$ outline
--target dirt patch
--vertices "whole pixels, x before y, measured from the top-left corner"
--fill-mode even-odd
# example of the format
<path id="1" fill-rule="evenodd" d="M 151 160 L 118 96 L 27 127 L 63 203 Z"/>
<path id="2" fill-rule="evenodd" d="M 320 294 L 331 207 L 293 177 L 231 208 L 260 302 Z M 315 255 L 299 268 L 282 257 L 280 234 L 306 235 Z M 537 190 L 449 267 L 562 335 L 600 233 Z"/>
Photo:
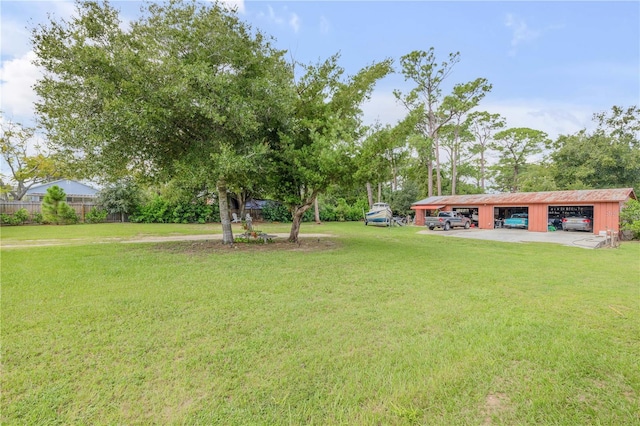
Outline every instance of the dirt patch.
<path id="1" fill-rule="evenodd" d="M 222 234 L 200 234 L 196 235 L 140 236 L 129 239 L 104 237 L 106 238 L 78 239 L 35 240 L 8 242 L 3 242 L 1 248 L 22 248 L 52 246 L 90 244 L 119 243 L 127 244 L 144 243 L 197 242 L 218 242 L 224 249 L 229 247 L 222 245 Z M 312 244 L 305 244 L 315 241 L 319 242 L 328 238 L 334 237 L 334 235 L 328 234 L 300 234 L 299 238 L 301 242 L 298 247 L 301 251 L 303 246 Z M 288 233 L 273 234 L 273 239 L 274 243 L 287 243 Z M 254 243 L 244 243 L 251 246 Z"/>
<path id="2" fill-rule="evenodd" d="M 492 416 L 497 415 L 510 409 L 510 401 L 509 397 L 505 394 L 501 393 L 491 393 L 487 395 L 483 409 L 483 413 L 485 417 L 483 424 L 486 425 L 492 425 Z"/>
<path id="3" fill-rule="evenodd" d="M 311 238 L 308 237 L 300 239 L 298 243 L 291 243 L 284 239 L 275 239 L 271 242 L 266 243 L 260 242 L 253 242 L 247 243 L 243 242 L 230 245 L 222 244 L 221 240 L 174 241 L 154 243 L 152 249 L 164 252 L 177 253 L 181 253 L 189 255 L 209 255 L 213 253 L 220 254 L 225 254 L 241 252 L 270 252 L 274 251 L 303 252 L 310 252 L 332 250 L 338 247 L 339 243 L 337 240 L 317 237 Z"/>

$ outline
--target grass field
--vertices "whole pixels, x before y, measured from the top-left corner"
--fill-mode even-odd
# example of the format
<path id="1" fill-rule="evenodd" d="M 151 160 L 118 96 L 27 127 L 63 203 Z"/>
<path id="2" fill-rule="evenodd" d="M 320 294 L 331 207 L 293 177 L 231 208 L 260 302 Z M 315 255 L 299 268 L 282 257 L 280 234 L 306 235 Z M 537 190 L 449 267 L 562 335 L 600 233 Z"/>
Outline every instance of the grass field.
<path id="1" fill-rule="evenodd" d="M 124 244 L 119 241 L 147 235 L 220 233 L 216 225 L 101 225 L 6 227 L 1 229 L 2 424 L 305 424 L 464 425 L 503 424 L 621 425 L 640 424 L 640 244 L 627 242 L 618 249 L 587 250 L 551 244 L 512 244 L 416 234 L 417 228 L 377 228 L 348 224 L 303 225 L 302 233 L 324 233 L 333 237 L 307 238 L 299 245 L 283 243 L 225 248 L 217 241 L 202 241 Z M 258 225 L 267 232 L 288 232 L 288 225 Z M 42 241 L 63 245 L 39 246 Z"/>

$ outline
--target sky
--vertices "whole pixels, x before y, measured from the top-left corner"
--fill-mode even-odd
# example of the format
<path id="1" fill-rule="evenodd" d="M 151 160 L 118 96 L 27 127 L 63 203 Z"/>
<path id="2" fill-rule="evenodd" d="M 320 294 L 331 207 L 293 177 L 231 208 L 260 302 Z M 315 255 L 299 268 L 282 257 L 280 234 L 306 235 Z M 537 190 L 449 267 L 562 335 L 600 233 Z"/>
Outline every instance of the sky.
<path id="1" fill-rule="evenodd" d="M 455 85 L 468 82 L 480 77 L 486 78 L 494 87 L 477 109 L 505 116 L 508 127 L 527 127 L 544 131 L 553 139 L 562 134 L 572 134 L 584 128 L 593 129 L 592 114 L 609 110 L 615 105 L 626 107 L 640 104 L 640 1 L 349 1 L 258 1 L 226 0 L 235 6 L 241 19 L 265 34 L 273 36 L 277 47 L 287 51 L 287 57 L 306 64 L 320 62 L 337 53 L 347 74 L 352 75 L 371 63 L 392 58 L 397 72 L 378 82 L 371 98 L 363 107 L 365 123 L 396 124 L 407 112 L 394 100 L 393 89 L 407 93 L 412 87 L 400 74 L 400 57 L 413 51 L 433 48 L 438 62 L 445 61 L 452 52 L 460 52 L 460 61 L 443 85 L 444 95 Z M 22 1 L 0 0 L 1 31 L 0 106 L 4 118 L 30 126 L 35 124 L 33 104 L 37 97 L 31 88 L 41 74 L 32 63 L 34 56 L 30 43 L 30 29 L 51 19 L 68 18 L 74 11 L 73 1 Z M 125 23 L 137 18 L 142 3 L 138 1 L 110 1 L 119 10 Z"/>

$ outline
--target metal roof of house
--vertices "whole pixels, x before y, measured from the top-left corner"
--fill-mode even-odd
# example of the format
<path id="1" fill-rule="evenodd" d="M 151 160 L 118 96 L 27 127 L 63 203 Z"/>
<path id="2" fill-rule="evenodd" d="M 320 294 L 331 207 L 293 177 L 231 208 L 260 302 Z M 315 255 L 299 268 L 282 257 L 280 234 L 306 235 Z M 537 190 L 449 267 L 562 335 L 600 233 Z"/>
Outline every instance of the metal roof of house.
<path id="1" fill-rule="evenodd" d="M 414 203 L 411 205 L 417 207 L 427 205 L 453 205 L 460 206 L 465 205 L 474 206 L 487 204 L 498 205 L 531 204 L 589 203 L 600 202 L 623 202 L 631 198 L 637 199 L 632 188 L 615 188 L 613 189 L 579 190 L 541 192 L 530 192 L 487 194 L 453 195 L 447 196 L 432 196 Z"/>
<path id="2" fill-rule="evenodd" d="M 42 195 L 47 193 L 47 189 L 55 185 L 56 185 L 63 189 L 67 196 L 83 196 L 87 197 L 96 196 L 99 191 L 92 187 L 73 180 L 61 179 L 40 185 L 31 187 L 26 193 L 26 195 Z"/>
<path id="3" fill-rule="evenodd" d="M 269 201 L 267 200 L 259 200 L 251 199 L 246 201 L 245 206 L 246 209 L 253 209 L 258 210 L 263 208 Z"/>

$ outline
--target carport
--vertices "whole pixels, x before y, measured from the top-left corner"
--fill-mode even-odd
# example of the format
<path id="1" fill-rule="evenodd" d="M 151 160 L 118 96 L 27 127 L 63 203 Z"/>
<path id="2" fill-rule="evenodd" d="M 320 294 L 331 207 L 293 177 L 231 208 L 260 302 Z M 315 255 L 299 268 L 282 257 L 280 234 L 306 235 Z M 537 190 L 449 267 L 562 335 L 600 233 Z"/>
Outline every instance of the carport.
<path id="1" fill-rule="evenodd" d="M 529 231 L 540 232 L 548 232 L 548 220 L 553 211 L 560 216 L 565 212 L 578 210 L 585 211 L 592 211 L 593 217 L 593 233 L 597 234 L 601 231 L 619 231 L 619 214 L 626 201 L 637 198 L 632 188 L 618 188 L 612 189 L 557 191 L 521 193 L 478 194 L 447 196 L 433 196 L 416 202 L 411 207 L 416 213 L 416 225 L 424 226 L 426 211 L 436 209 L 447 211 L 462 209 L 478 209 L 478 227 L 482 229 L 494 229 L 501 218 L 500 214 L 512 214 L 516 212 L 528 212 L 529 218 Z"/>

